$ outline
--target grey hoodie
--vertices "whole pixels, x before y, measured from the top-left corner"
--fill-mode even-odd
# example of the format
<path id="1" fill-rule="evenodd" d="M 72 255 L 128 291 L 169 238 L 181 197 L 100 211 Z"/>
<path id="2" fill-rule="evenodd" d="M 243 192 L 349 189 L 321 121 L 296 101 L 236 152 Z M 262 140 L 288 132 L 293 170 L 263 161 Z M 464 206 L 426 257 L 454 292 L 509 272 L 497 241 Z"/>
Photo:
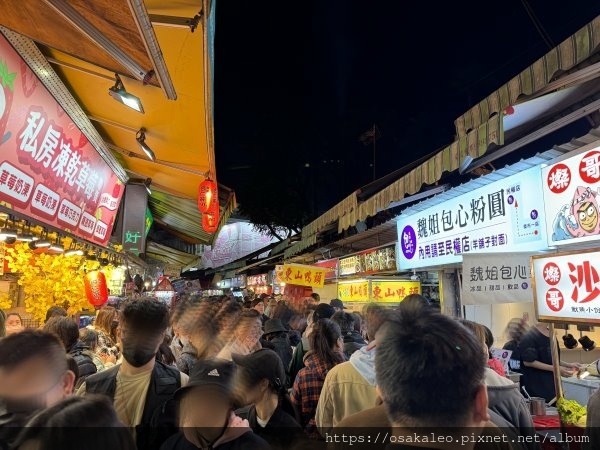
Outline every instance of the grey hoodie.
<path id="1" fill-rule="evenodd" d="M 369 350 L 370 346 L 365 345 L 351 355 L 349 361 L 359 374 L 365 378 L 369 384 L 376 387 L 375 366 L 375 347 Z"/>

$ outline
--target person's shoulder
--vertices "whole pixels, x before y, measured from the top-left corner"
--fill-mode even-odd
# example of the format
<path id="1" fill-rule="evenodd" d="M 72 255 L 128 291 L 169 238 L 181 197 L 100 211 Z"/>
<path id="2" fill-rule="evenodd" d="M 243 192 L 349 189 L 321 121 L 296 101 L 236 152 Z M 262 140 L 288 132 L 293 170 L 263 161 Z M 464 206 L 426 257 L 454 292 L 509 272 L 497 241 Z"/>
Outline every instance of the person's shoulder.
<path id="1" fill-rule="evenodd" d="M 238 416 L 244 419 L 248 420 L 251 414 L 252 409 L 256 408 L 255 407 L 254 405 L 250 405 L 240 408 L 235 411 L 236 416 Z"/>
<path id="2" fill-rule="evenodd" d="M 278 407 L 269 421 L 269 425 L 280 428 L 284 428 L 291 432 L 296 429 L 301 429 L 301 425 L 296 421 L 296 419 L 286 412 L 280 407 Z"/>

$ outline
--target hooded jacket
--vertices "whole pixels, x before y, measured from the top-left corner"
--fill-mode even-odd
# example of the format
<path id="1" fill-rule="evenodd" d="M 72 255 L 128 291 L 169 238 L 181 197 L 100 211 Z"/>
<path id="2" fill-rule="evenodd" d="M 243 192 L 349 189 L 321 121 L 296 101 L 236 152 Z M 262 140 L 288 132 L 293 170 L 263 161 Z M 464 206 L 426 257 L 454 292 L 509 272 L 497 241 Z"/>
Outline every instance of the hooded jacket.
<path id="1" fill-rule="evenodd" d="M 78 341 L 69 351 L 68 354 L 72 356 L 76 363 L 78 368 L 78 373 L 77 388 L 84 382 L 87 377 L 98 372 L 98 369 L 92 357 L 90 349 L 82 343 Z"/>
<path id="2" fill-rule="evenodd" d="M 377 400 L 375 370 L 375 345 L 371 343 L 352 354 L 350 360 L 333 367 L 327 374 L 316 411 L 316 424 L 322 437 L 346 417 L 375 406 Z"/>
<path id="3" fill-rule="evenodd" d="M 352 331 L 343 336 L 344 342 L 344 352 L 348 360 L 352 354 L 362 348 L 366 343 L 362 336 L 358 332 Z"/>
<path id="4" fill-rule="evenodd" d="M 508 379 L 500 376 L 490 368 L 486 368 L 484 381 L 487 387 L 488 397 L 488 408 L 497 414 L 518 430 L 521 435 L 526 436 L 531 436 L 532 442 L 527 444 L 528 450 L 537 450 L 541 447 L 536 443 L 534 437 L 535 433 L 533 421 L 526 403 L 519 391 L 519 384 L 515 383 Z M 493 420 L 497 425 L 502 427 L 505 424 Z"/>
<path id="5" fill-rule="evenodd" d="M 253 433 L 249 425 L 247 420 L 237 417 L 232 411 L 227 427 L 224 428 L 223 434 L 212 443 L 203 442 L 193 443 L 189 441 L 183 431 L 172 436 L 161 446 L 160 450 L 264 450 L 270 450 L 269 444 L 261 438 Z M 194 433 L 191 430 L 187 433 Z"/>
<path id="6" fill-rule="evenodd" d="M 293 417 L 284 411 L 280 404 L 277 408 L 264 428 L 258 422 L 255 404 L 236 410 L 236 415 L 247 420 L 254 433 L 269 443 L 273 450 L 286 450 L 296 444 L 305 437 L 301 427 Z"/>

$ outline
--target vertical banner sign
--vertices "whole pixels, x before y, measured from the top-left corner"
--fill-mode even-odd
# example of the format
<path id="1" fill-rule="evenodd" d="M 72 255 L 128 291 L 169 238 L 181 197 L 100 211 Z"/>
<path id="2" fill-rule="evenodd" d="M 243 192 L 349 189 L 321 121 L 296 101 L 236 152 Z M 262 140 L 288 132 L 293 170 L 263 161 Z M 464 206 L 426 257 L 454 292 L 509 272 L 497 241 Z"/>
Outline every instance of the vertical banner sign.
<path id="1" fill-rule="evenodd" d="M 532 257 L 532 263 L 535 307 L 538 320 L 548 322 L 591 323 L 600 324 L 600 252 L 591 250 L 536 256 Z"/>
<path id="2" fill-rule="evenodd" d="M 139 256 L 145 253 L 146 241 L 146 215 L 148 195 L 145 186 L 141 185 L 127 185 L 125 194 L 123 214 L 122 243 L 125 251 L 128 251 Z"/>
<path id="3" fill-rule="evenodd" d="M 546 223 L 549 246 L 558 246 L 596 240 L 600 239 L 599 201 L 600 193 L 600 147 L 582 153 L 542 169 L 544 204 L 546 215 Z"/>
<path id="4" fill-rule="evenodd" d="M 471 253 L 495 253 L 511 251 L 535 251 L 547 248 L 542 205 L 539 197 L 534 194 L 540 190 L 541 178 L 540 167 L 534 167 L 519 173 L 488 184 L 464 194 L 457 196 L 448 195 L 445 202 L 410 215 L 401 215 L 398 221 L 398 269 L 403 270 L 460 263 L 463 255 Z"/>
<path id="5" fill-rule="evenodd" d="M 0 201 L 12 209 L 47 224 L 103 246 L 108 243 L 123 192 L 123 186 L 114 173 L 54 98 L 4 37 L 0 34 Z"/>
<path id="6" fill-rule="evenodd" d="M 461 299 L 463 304 L 474 305 L 525 302 L 531 302 L 532 285 L 529 253 L 503 253 L 499 254 L 472 254 L 464 255 L 463 262 L 462 295 Z"/>

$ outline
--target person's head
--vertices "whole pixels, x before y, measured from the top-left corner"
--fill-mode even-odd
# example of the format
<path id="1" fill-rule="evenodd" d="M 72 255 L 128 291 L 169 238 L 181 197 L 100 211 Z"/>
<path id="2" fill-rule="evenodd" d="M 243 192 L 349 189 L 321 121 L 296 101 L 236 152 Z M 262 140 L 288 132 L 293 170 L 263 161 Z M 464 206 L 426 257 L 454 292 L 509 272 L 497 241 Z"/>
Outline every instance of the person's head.
<path id="1" fill-rule="evenodd" d="M 364 312 L 366 327 L 366 331 L 367 339 L 370 341 L 374 340 L 377 332 L 380 327 L 387 319 L 392 313 L 390 310 L 384 308 L 383 306 L 375 304 L 369 304 L 364 308 Z"/>
<path id="2" fill-rule="evenodd" d="M 347 335 L 351 334 L 354 329 L 354 318 L 351 314 L 340 311 L 335 313 L 330 319 L 339 325 L 343 337 Z"/>
<path id="3" fill-rule="evenodd" d="M 377 345 L 375 365 L 379 393 L 383 401 L 392 426 L 409 427 L 455 427 L 480 426 L 488 419 L 487 406 L 487 391 L 483 382 L 485 361 L 481 357 L 481 344 L 474 335 L 457 321 L 428 308 L 413 304 L 403 307 L 380 327 L 376 335 Z"/>
<path id="4" fill-rule="evenodd" d="M 267 349 L 261 349 L 248 355 L 241 355 L 233 354 L 232 358 L 237 367 L 235 387 L 236 391 L 245 405 L 257 403 L 270 396 L 279 396 L 285 394 L 286 373 L 280 357 L 273 350 Z"/>
<path id="5" fill-rule="evenodd" d="M 79 338 L 82 344 L 89 349 L 94 352 L 96 351 L 99 341 L 99 334 L 94 330 L 87 328 L 81 328 L 79 331 Z"/>
<path id="6" fill-rule="evenodd" d="M 519 318 L 513 318 L 508 324 L 506 330 L 507 335 L 510 340 L 514 340 L 518 342 L 520 341 L 522 336 L 526 333 L 527 329 L 524 320 Z"/>
<path id="7" fill-rule="evenodd" d="M 265 322 L 264 327 L 264 333 L 263 337 L 267 340 L 271 340 L 277 337 L 287 337 L 287 330 L 280 319 L 270 319 Z"/>
<path id="8" fill-rule="evenodd" d="M 324 362 L 327 366 L 332 366 L 344 361 L 343 346 L 344 348 L 343 337 L 339 325 L 330 319 L 321 319 L 313 325 L 312 333 L 309 336 L 309 342 L 312 350 L 320 360 Z"/>
<path id="9" fill-rule="evenodd" d="M 91 450 L 104 450 L 108 449 L 135 450 L 136 446 L 132 436 L 128 429 L 121 424 L 109 399 L 105 396 L 93 395 L 82 396 L 72 396 L 35 415 L 21 432 L 13 448 L 17 450 L 49 450 L 59 448 L 65 450 L 77 450 L 83 447 L 81 442 L 85 442 L 85 448 Z"/>
<path id="10" fill-rule="evenodd" d="M 264 314 L 265 307 L 263 298 L 255 298 L 251 303 L 251 308 L 255 310 L 260 314 Z"/>
<path id="11" fill-rule="evenodd" d="M 193 302 L 178 305 L 178 309 L 181 309 L 179 318 L 176 324 L 180 339 L 183 344 L 189 343 L 196 351 L 196 357 L 203 358 L 216 354 L 220 348 L 217 344 L 217 337 L 219 333 L 219 320 L 215 313 L 216 306 L 208 302 Z"/>
<path id="12" fill-rule="evenodd" d="M 262 322 L 260 314 L 255 309 L 251 309 L 242 312 L 238 320 L 234 333 L 235 338 L 240 342 L 245 344 L 249 348 L 254 348 L 262 335 Z"/>
<path id="13" fill-rule="evenodd" d="M 315 323 L 322 319 L 330 319 L 335 312 L 335 308 L 330 305 L 325 303 L 319 303 L 316 307 L 313 313 L 312 322 Z"/>
<path id="14" fill-rule="evenodd" d="M 179 410 L 180 426 L 188 440 L 200 448 L 204 448 L 201 444 L 203 435 L 215 430 L 220 430 L 225 427 L 234 404 L 233 378 L 235 366 L 231 362 L 217 359 L 198 360 L 190 369 L 189 380 L 187 385 L 176 392 L 175 397 L 179 402 Z"/>
<path id="15" fill-rule="evenodd" d="M 103 306 L 98 312 L 93 326 L 97 329 L 114 338 L 112 335 L 113 327 L 113 323 L 118 321 L 118 315 L 117 311 L 114 307 L 110 306 Z"/>
<path id="16" fill-rule="evenodd" d="M 62 307 L 55 305 L 56 306 L 51 306 L 47 311 L 45 321 L 46 323 L 50 318 L 55 317 L 67 317 L 67 311 Z"/>
<path id="17" fill-rule="evenodd" d="M 335 309 L 336 312 L 344 311 L 342 310 L 346 309 L 346 308 L 343 303 L 340 299 L 335 298 L 330 301 L 330 305 Z"/>
<path id="18" fill-rule="evenodd" d="M 320 302 L 320 295 L 317 293 L 312 293 L 309 297 L 313 304 L 319 304 Z"/>
<path id="19" fill-rule="evenodd" d="M 55 334 L 62 342 L 67 352 L 69 352 L 77 342 L 79 338 L 79 330 L 78 326 L 72 318 L 60 316 L 50 318 L 43 328 L 44 331 Z"/>
<path id="20" fill-rule="evenodd" d="M 5 335 L 8 336 L 17 333 L 22 332 L 24 329 L 23 322 L 20 314 L 14 312 L 6 314 L 5 327 Z"/>
<path id="21" fill-rule="evenodd" d="M 478 323 L 465 319 L 458 319 L 460 323 L 472 333 L 480 344 L 483 350 L 484 360 L 487 361 L 489 354 L 489 348 L 486 343 L 486 334 L 485 327 Z"/>
<path id="22" fill-rule="evenodd" d="M 494 339 L 492 331 L 487 327 L 487 326 L 483 325 L 482 326 L 484 330 L 485 338 L 485 343 L 487 347 L 490 352 L 489 357 L 492 358 L 491 354 L 491 350 L 494 344 Z"/>
<path id="23" fill-rule="evenodd" d="M 354 331 L 359 333 L 363 333 L 364 320 L 361 314 L 357 312 L 350 313 L 354 319 Z"/>
<path id="24" fill-rule="evenodd" d="M 139 298 L 126 301 L 122 309 L 118 331 L 118 335 L 122 344 L 123 359 L 129 364 L 135 367 L 141 367 L 153 360 L 164 338 L 169 322 L 169 315 L 167 306 L 158 300 L 150 298 Z"/>
<path id="25" fill-rule="evenodd" d="M 404 307 L 411 307 L 414 305 L 417 307 L 430 307 L 430 301 L 425 297 L 419 294 L 410 294 L 403 299 L 398 308 L 402 307 L 404 304 Z"/>
<path id="26" fill-rule="evenodd" d="M 13 415 L 16 422 L 22 421 L 34 412 L 55 404 L 73 392 L 75 375 L 69 370 L 64 346 L 55 335 L 39 330 L 27 330 L 8 336 L 0 340 L 0 406 L 8 413 Z"/>

